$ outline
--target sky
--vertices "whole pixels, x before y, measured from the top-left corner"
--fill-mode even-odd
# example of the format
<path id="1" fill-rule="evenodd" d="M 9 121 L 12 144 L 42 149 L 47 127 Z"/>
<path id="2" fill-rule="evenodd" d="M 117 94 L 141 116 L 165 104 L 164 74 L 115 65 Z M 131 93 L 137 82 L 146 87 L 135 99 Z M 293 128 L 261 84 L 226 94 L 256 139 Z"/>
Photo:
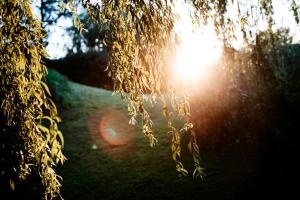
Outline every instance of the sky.
<path id="1" fill-rule="evenodd" d="M 195 30 L 192 24 L 192 21 L 190 17 L 189 8 L 182 0 L 178 0 L 175 7 L 175 11 L 180 15 L 180 20 L 176 23 L 175 28 L 180 35 L 183 39 L 183 43 L 180 55 L 184 54 L 189 49 L 198 47 L 198 54 L 192 56 L 197 56 L 201 53 L 200 55 L 204 55 L 202 60 L 204 65 L 207 64 L 218 57 L 220 53 L 220 42 L 217 41 L 212 25 L 204 28 Z M 66 56 L 67 51 L 67 47 L 71 47 L 71 38 L 64 29 L 68 27 L 72 26 L 73 21 L 72 19 L 60 18 L 56 26 L 51 26 L 48 41 L 49 39 L 49 44 L 46 49 L 51 59 L 55 59 Z M 296 23 L 293 17 L 291 12 L 289 12 L 287 6 L 286 7 L 284 1 L 280 1 L 276 0 L 274 3 L 274 17 L 276 22 L 275 27 L 287 27 L 291 29 L 291 33 L 294 38 L 294 42 L 300 42 L 300 27 Z M 33 11 L 36 16 L 40 16 L 39 9 L 34 5 L 39 5 L 40 0 L 35 0 L 33 4 Z M 259 29 L 265 29 L 266 24 L 261 24 Z M 237 41 L 235 44 L 237 47 L 241 45 Z M 254 0 L 247 0 L 247 2 L 257 2 Z M 93 0 L 93 2 L 97 2 L 97 0 Z M 177 61 L 182 63 L 182 60 Z"/>
<path id="2" fill-rule="evenodd" d="M 67 53 L 67 47 L 71 47 L 72 41 L 71 37 L 68 34 L 65 30 L 67 28 L 71 27 L 73 23 L 73 20 L 69 18 L 61 17 L 58 21 L 56 25 L 50 26 L 50 32 L 48 36 L 48 41 L 49 43 L 46 49 L 51 59 L 55 59 L 63 57 L 65 57 Z M 40 4 L 40 0 L 34 0 L 32 5 L 32 9 L 33 13 L 36 17 L 40 18 L 40 11 L 38 7 Z"/>

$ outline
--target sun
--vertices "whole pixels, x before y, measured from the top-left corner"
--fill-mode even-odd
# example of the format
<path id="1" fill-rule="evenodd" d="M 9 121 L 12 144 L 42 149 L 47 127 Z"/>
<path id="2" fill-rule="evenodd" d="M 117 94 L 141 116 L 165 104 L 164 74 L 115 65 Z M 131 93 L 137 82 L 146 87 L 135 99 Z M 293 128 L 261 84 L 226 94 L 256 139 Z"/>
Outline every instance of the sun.
<path id="1" fill-rule="evenodd" d="M 180 39 L 180 44 L 177 49 L 175 58 L 174 63 L 175 71 L 174 69 L 176 79 L 182 82 L 193 82 L 205 76 L 206 68 L 214 62 L 218 60 L 222 53 L 221 47 L 222 45 L 221 41 L 218 38 L 214 30 L 213 25 L 209 25 L 196 28 L 194 26 L 188 12 L 188 7 L 182 6 L 177 9 L 180 19 L 176 23 L 175 27 L 176 31 L 179 35 Z"/>
<path id="2" fill-rule="evenodd" d="M 204 75 L 206 68 L 210 65 L 220 57 L 221 53 L 220 49 L 218 48 L 217 39 L 213 35 L 208 32 L 193 32 L 189 33 L 185 32 L 185 33 L 181 35 L 182 41 L 178 48 L 176 52 L 175 61 L 175 71 L 177 78 L 187 80 L 191 80 L 199 78 Z"/>

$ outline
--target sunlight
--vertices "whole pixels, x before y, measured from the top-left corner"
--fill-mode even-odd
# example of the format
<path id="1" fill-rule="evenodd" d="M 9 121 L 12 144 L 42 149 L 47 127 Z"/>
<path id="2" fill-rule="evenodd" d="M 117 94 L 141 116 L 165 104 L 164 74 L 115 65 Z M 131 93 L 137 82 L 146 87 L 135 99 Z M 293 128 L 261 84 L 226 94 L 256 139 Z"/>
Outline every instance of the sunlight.
<path id="1" fill-rule="evenodd" d="M 185 80 L 192 80 L 197 79 L 204 75 L 207 66 L 215 61 L 219 58 L 221 54 L 221 50 L 214 45 L 217 41 L 213 36 L 213 35 L 207 32 L 207 33 L 200 32 L 190 33 L 185 32 L 182 36 L 182 43 L 177 50 L 177 54 L 175 64 L 176 70 L 176 74 L 177 78 Z"/>
<path id="2" fill-rule="evenodd" d="M 206 68 L 220 58 L 222 52 L 221 49 L 221 42 L 217 38 L 212 25 L 204 26 L 197 29 L 193 25 L 192 20 L 189 15 L 188 6 L 178 5 L 176 9 L 180 17 L 175 26 L 176 30 L 179 34 L 180 38 L 180 45 L 177 50 L 175 59 L 174 63 L 175 71 L 175 79 L 181 81 L 190 83 L 196 80 L 200 79 L 205 76 Z"/>

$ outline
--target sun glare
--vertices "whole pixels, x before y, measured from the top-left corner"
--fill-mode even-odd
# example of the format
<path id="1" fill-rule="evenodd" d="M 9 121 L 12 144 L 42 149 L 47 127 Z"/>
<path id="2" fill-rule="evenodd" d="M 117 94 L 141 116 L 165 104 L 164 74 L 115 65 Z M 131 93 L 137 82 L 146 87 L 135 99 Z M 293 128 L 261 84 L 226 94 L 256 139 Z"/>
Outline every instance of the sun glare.
<path id="1" fill-rule="evenodd" d="M 217 38 L 212 25 L 204 26 L 199 28 L 195 28 L 192 23 L 192 19 L 190 18 L 188 8 L 185 6 L 181 6 L 176 9 L 180 17 L 176 24 L 176 30 L 179 34 L 180 38 L 180 44 L 177 50 L 176 55 L 174 62 L 175 70 L 175 78 L 180 81 L 189 83 L 194 81 L 200 79 L 205 76 L 206 68 L 219 58 L 221 55 L 221 42 Z"/>

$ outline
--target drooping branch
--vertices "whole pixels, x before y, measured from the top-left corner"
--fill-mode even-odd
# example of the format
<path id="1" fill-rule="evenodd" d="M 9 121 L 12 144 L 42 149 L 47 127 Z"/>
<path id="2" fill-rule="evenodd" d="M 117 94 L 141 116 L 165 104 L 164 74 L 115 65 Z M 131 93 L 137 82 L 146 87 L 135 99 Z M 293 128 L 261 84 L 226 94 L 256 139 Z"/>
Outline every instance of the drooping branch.
<path id="1" fill-rule="evenodd" d="M 57 123 L 60 122 L 55 105 L 51 100 L 49 90 L 43 79 L 47 72 L 46 68 L 41 62 L 41 58 L 47 54 L 41 42 L 43 37 L 40 21 L 34 19 L 30 6 L 28 1 L 7 0 L 9 1 L 0 1 L 0 20 L 2 24 L 0 28 L 0 36 L 1 40 L 0 45 L 0 80 L 1 84 L 0 91 L 0 116 L 1 120 L 0 139 L 0 169 L 1 173 L 11 186 L 11 190 L 15 188 L 15 183 L 25 180 L 32 172 L 36 172 L 40 175 L 42 188 L 44 189 L 44 198 L 48 197 L 52 198 L 59 195 L 60 187 L 60 180 L 54 169 L 57 164 L 62 163 L 65 159 L 62 153 L 63 139 L 62 134 L 58 129 Z"/>

